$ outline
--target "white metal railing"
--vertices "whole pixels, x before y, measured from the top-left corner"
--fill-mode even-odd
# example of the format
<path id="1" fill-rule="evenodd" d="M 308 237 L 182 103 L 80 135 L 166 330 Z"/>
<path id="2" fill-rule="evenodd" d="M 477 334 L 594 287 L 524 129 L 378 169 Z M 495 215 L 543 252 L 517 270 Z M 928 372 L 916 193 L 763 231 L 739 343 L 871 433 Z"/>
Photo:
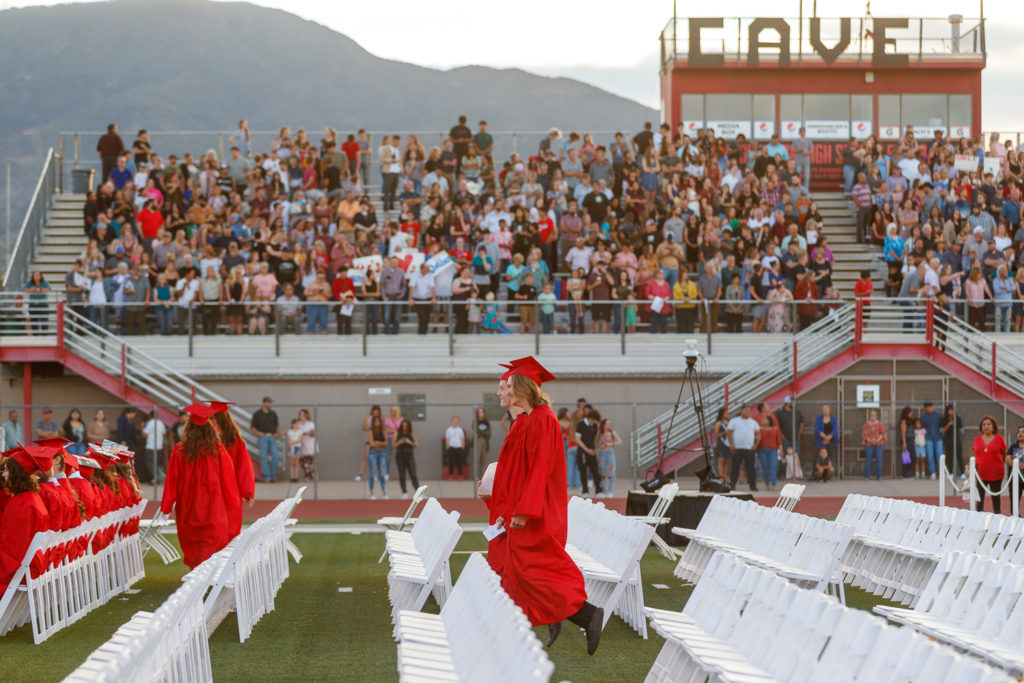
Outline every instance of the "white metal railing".
<path id="1" fill-rule="evenodd" d="M 729 374 L 709 386 L 704 394 L 705 408 L 709 425 L 717 408 L 728 401 L 735 404 L 754 403 L 763 399 L 765 395 L 793 380 L 793 347 L 797 346 L 797 373 L 812 369 L 846 349 L 854 342 L 856 305 L 846 305 L 775 348 L 742 369 Z M 659 426 L 668 424 L 672 411 L 667 411 L 636 430 L 633 435 L 633 455 L 636 466 L 642 468 L 655 463 L 659 456 L 659 447 L 668 453 L 688 445 L 700 437 L 697 419 L 692 402 L 687 401 L 677 413 L 671 434 L 661 434 Z"/>
<path id="2" fill-rule="evenodd" d="M 937 341 L 946 353 L 964 364 L 978 369 L 985 374 L 998 374 L 998 383 L 1018 396 L 1024 396 L 1024 357 L 962 321 L 956 318 L 945 320 L 937 315 L 935 321 Z"/>
<path id="3" fill-rule="evenodd" d="M 226 401 L 227 399 L 194 382 L 191 378 L 171 368 L 154 357 L 134 347 L 124 339 L 111 333 L 70 308 L 63 308 L 63 339 L 64 347 L 106 372 L 164 405 L 184 406 L 195 400 L 211 400 Z M 231 407 L 231 413 L 237 423 L 248 446 L 252 448 L 257 448 L 256 438 L 248 431 L 252 414 L 236 405 Z"/>
<path id="4" fill-rule="evenodd" d="M 21 288 L 28 279 L 30 274 L 28 270 L 43 233 L 52 197 L 58 189 L 61 175 L 60 168 L 60 158 L 51 147 L 47 153 L 43 167 L 16 237 L 13 244 L 8 241 L 5 245 L 7 252 L 4 268 L 3 290 Z"/>

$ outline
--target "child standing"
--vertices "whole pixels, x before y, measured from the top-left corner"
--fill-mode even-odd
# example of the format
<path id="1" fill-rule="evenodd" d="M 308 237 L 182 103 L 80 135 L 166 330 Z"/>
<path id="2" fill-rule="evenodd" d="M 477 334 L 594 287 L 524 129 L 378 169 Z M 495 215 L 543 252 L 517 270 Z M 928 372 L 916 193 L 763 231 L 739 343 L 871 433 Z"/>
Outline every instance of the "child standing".
<path id="1" fill-rule="evenodd" d="M 602 484 L 604 492 L 598 495 L 608 498 L 612 497 L 614 492 L 616 461 L 614 448 L 622 444 L 621 438 L 614 430 L 608 418 L 600 421 L 598 442 L 599 450 L 598 458 L 603 479 Z"/>
<path id="2" fill-rule="evenodd" d="M 480 301 L 475 294 L 471 294 L 470 298 L 467 300 L 468 312 L 467 318 L 470 325 L 470 330 L 472 334 L 479 334 L 481 326 L 483 320 L 482 309 Z"/>
<path id="3" fill-rule="evenodd" d="M 786 479 L 790 482 L 803 479 L 803 474 L 799 458 L 795 453 L 792 445 L 786 447 L 785 451 L 786 473 Z"/>
<path id="4" fill-rule="evenodd" d="M 488 292 L 484 299 L 488 302 L 484 306 L 483 322 L 482 323 L 483 329 L 492 334 L 499 333 L 501 326 L 501 322 L 498 316 L 498 306 L 494 302 L 495 297 L 493 292 Z"/>
<path id="5" fill-rule="evenodd" d="M 299 423 L 298 419 L 292 419 L 290 423 L 290 427 L 287 433 L 287 439 L 290 474 L 290 481 L 297 482 L 299 463 L 299 459 L 301 452 L 302 431 L 299 428 Z"/>
<path id="6" fill-rule="evenodd" d="M 915 479 L 922 479 L 927 478 L 927 432 L 922 425 L 921 419 L 917 418 L 914 422 L 915 469 Z"/>

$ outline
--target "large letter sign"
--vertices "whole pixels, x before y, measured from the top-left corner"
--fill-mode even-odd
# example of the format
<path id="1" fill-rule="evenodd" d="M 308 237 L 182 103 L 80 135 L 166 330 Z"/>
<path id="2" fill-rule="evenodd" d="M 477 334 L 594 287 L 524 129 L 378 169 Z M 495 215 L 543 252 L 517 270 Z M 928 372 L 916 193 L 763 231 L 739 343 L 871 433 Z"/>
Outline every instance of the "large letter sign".
<path id="1" fill-rule="evenodd" d="M 778 66 L 785 67 L 790 65 L 790 26 L 783 18 L 758 18 L 751 22 L 748 29 L 748 46 L 747 64 L 756 67 L 759 63 L 759 51 L 761 47 L 775 47 L 779 48 Z M 779 42 L 760 42 L 760 33 L 767 29 L 774 29 L 779 35 Z"/>
<path id="2" fill-rule="evenodd" d="M 704 55 L 701 50 L 700 37 L 702 28 L 722 28 L 724 24 L 723 18 L 689 18 L 689 46 L 688 63 L 692 66 L 719 66 L 724 64 L 724 55 L 719 54 Z"/>
<path id="3" fill-rule="evenodd" d="M 895 49 L 895 39 L 886 37 L 886 30 L 892 28 L 908 28 L 908 18 L 873 18 L 873 46 L 872 61 L 874 66 L 905 67 L 908 63 L 908 55 L 888 54 L 885 51 L 887 45 L 892 45 Z"/>
<path id="4" fill-rule="evenodd" d="M 850 44 L 851 20 L 847 17 L 840 19 L 840 40 L 831 48 L 826 48 L 821 40 L 821 19 L 813 16 L 810 20 L 810 43 L 813 48 L 826 64 L 832 65 Z"/>

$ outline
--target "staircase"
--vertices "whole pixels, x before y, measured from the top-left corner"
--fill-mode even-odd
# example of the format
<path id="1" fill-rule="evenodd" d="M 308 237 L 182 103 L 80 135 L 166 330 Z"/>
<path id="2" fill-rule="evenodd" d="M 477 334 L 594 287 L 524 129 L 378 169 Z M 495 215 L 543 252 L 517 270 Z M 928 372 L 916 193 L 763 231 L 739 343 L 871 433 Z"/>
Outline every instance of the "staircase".
<path id="1" fill-rule="evenodd" d="M 847 299 L 852 298 L 854 283 L 859 279 L 861 270 L 870 270 L 875 284 L 876 292 L 881 292 L 887 272 L 881 259 L 881 249 L 876 246 L 858 243 L 856 232 L 856 211 L 852 202 L 840 192 L 814 192 L 811 197 L 817 204 L 824 223 L 823 234 L 828 238 L 829 246 L 835 257 L 832 281 L 840 295 Z"/>
<path id="2" fill-rule="evenodd" d="M 36 248 L 31 267 L 32 270 L 40 270 L 54 292 L 65 292 L 64 279 L 76 259 L 85 255 L 89 243 L 83 229 L 83 209 L 86 200 L 84 195 L 54 194 L 44 230 L 39 244 Z"/>
<path id="3" fill-rule="evenodd" d="M 920 358 L 929 361 L 1020 415 L 1024 415 L 1024 356 L 955 318 L 944 328 L 945 336 L 943 349 L 936 345 L 937 338 L 932 326 L 940 324 L 930 309 L 922 307 L 906 308 L 891 300 L 874 298 L 869 305 L 849 304 L 783 343 L 742 369 L 729 374 L 706 388 L 704 398 L 708 430 L 718 408 L 725 405 L 736 406 L 761 402 L 779 403 L 784 395 L 798 395 L 809 390 L 855 363 L 865 359 Z M 633 432 L 631 446 L 636 467 L 651 471 L 657 463 L 661 448 L 665 454 L 663 471 L 668 472 L 682 467 L 700 456 L 700 433 L 692 401 L 680 405 L 671 434 L 664 433 L 673 414 L 668 410 Z M 871 323 L 866 333 L 861 321 L 869 314 Z M 912 331 L 903 329 L 907 321 L 918 326 Z"/>

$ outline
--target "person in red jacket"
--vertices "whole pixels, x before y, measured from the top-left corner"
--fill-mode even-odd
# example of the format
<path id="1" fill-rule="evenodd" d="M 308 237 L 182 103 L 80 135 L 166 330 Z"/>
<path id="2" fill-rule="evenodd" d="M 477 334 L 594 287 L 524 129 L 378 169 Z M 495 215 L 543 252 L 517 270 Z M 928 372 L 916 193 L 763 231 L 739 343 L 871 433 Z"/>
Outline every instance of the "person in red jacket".
<path id="1" fill-rule="evenodd" d="M 221 441 L 231 458 L 235 471 L 237 487 L 242 500 L 247 502 L 250 507 L 254 502 L 255 480 L 251 456 L 238 428 L 227 408 L 235 403 L 216 401 L 210 401 L 211 407 L 218 411 L 214 416 L 213 420 Z M 238 521 L 238 528 L 233 529 L 233 534 L 240 533 L 241 517 Z"/>
<path id="2" fill-rule="evenodd" d="M 507 541 L 494 549 L 505 554 L 495 561 L 502 567 L 502 586 L 534 625 L 549 624 L 548 648 L 557 640 L 564 618 L 586 631 L 588 654 L 594 654 L 598 648 L 604 624 L 604 610 L 588 602 L 582 574 L 565 550 L 567 535 L 567 492 L 564 447 L 561 427 L 550 405 L 550 399 L 539 386 L 556 378 L 531 356 L 513 361 L 505 377 L 509 403 L 523 423 L 513 442 L 503 449 L 497 465 L 490 506 L 495 525 L 506 529 Z"/>
<path id="3" fill-rule="evenodd" d="M 990 416 L 984 416 L 979 425 L 980 434 L 973 441 L 973 451 L 977 471 L 977 475 L 981 482 L 975 482 L 978 493 L 978 499 L 975 508 L 978 512 L 983 510 L 986 489 L 996 494 L 991 496 L 993 509 L 996 514 L 1001 514 L 1001 498 L 998 493 L 1002 486 L 1005 470 L 1007 446 L 1003 437 L 999 432 L 998 424 L 995 418 Z"/>
<path id="4" fill-rule="evenodd" d="M 241 505 L 234 468 L 230 457 L 218 438 L 210 419 L 216 411 L 207 405 L 195 403 L 185 408 L 189 415 L 180 442 L 176 444 L 170 455 L 160 511 L 168 515 L 174 509 L 178 536 L 186 565 L 192 569 L 225 546 L 238 533 L 231 531 L 240 527 Z"/>
<path id="5" fill-rule="evenodd" d="M 4 593 L 24 559 L 26 553 L 36 533 L 50 528 L 47 510 L 39 495 L 35 472 L 39 470 L 46 471 L 52 467 L 52 457 L 48 449 L 35 446 L 21 447 L 11 450 L 3 466 L 3 487 L 11 497 L 0 517 L 0 597 Z M 40 553 L 31 562 L 32 575 L 37 576 L 46 570 L 46 561 Z"/>
<path id="6" fill-rule="evenodd" d="M 88 472 L 88 476 L 92 477 L 92 468 L 99 465 L 85 456 L 78 456 L 65 454 L 65 469 L 71 471 L 68 475 L 68 481 L 74 490 L 83 507 L 83 519 L 87 520 L 95 517 L 99 514 L 97 493 L 95 488 L 83 472 Z"/>

